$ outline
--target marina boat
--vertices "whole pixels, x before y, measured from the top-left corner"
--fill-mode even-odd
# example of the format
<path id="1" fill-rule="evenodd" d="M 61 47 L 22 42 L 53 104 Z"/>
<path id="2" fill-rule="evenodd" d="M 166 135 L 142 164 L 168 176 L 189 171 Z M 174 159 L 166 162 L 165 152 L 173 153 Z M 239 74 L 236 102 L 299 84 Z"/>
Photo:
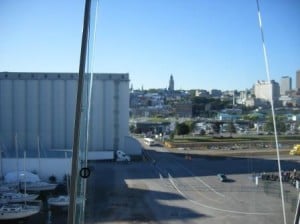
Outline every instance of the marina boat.
<path id="1" fill-rule="evenodd" d="M 17 183 L 19 187 L 20 190 L 29 191 L 47 191 L 54 190 L 57 186 L 57 184 L 45 182 L 41 181 L 38 175 L 34 174 L 31 172 L 26 171 L 26 165 L 25 167 L 26 161 L 26 151 L 24 151 L 24 165 L 23 170 L 20 170 L 18 165 L 16 171 L 14 171 L 7 173 L 4 177 L 4 182 L 7 183 Z M 18 152 L 18 149 L 17 136 L 16 134 L 15 142 L 16 148 L 16 152 Z M 38 149 L 39 147 L 39 140 L 38 142 Z M 18 160 L 18 155 L 17 158 Z"/>
<path id="2" fill-rule="evenodd" d="M 55 206 L 60 206 L 62 207 L 69 206 L 69 196 L 65 195 L 61 195 L 57 197 L 50 197 L 48 200 L 48 205 Z"/>
<path id="3" fill-rule="evenodd" d="M 31 194 L 16 192 L 3 192 L 5 193 L 0 193 L 0 203 L 16 203 L 30 201 L 34 200 L 40 195 L 36 194 Z"/>
<path id="4" fill-rule="evenodd" d="M 18 185 L 14 184 L 16 185 L 1 185 L 0 188 L 0 194 L 6 192 L 11 192 L 16 191 L 16 186 Z"/>
<path id="5" fill-rule="evenodd" d="M 14 172 L 10 172 L 5 175 L 4 180 L 7 183 L 20 183 L 20 189 L 24 191 L 26 187 L 27 192 L 28 191 L 42 191 L 53 190 L 56 188 L 57 184 L 53 183 L 44 182 L 40 180 L 39 176 L 30 172 L 26 171 L 12 171 Z"/>
<path id="6" fill-rule="evenodd" d="M 2 204 L 4 205 L 0 205 L 0 220 L 9 220 L 20 219 L 28 217 L 36 214 L 40 212 L 40 205 L 36 205 L 18 204 Z"/>
<path id="7" fill-rule="evenodd" d="M 39 181 L 40 182 L 28 182 L 25 184 L 21 183 L 21 189 L 23 190 L 25 189 L 25 185 L 26 185 L 27 192 L 28 191 L 47 191 L 54 190 L 57 186 L 57 184 L 53 183 L 51 183 Z"/>
<path id="8" fill-rule="evenodd" d="M 57 206 L 64 207 L 69 206 L 70 199 L 69 194 L 69 174 L 66 174 L 66 181 L 67 191 L 67 195 L 60 195 L 56 197 L 52 197 L 48 198 L 48 200 L 47 201 L 49 206 Z"/>
<path id="9" fill-rule="evenodd" d="M 62 207 L 69 206 L 70 198 L 68 194 L 69 194 L 69 177 L 68 179 L 69 175 L 67 173 L 66 175 L 66 179 L 67 191 L 67 195 L 60 195 L 56 197 L 50 197 L 48 200 L 48 205 L 51 206 L 60 206 Z"/>
<path id="10" fill-rule="evenodd" d="M 26 171 L 11 171 L 13 172 L 8 172 L 4 177 L 4 183 L 9 184 L 16 184 L 26 182 L 39 182 L 40 180 L 39 176 L 30 172 Z"/>

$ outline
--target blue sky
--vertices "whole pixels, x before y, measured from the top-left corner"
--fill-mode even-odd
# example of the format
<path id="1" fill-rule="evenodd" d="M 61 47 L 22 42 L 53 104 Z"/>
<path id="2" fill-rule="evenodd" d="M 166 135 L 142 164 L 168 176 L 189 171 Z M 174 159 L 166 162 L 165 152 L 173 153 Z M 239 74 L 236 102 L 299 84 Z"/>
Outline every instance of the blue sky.
<path id="1" fill-rule="evenodd" d="M 209 90 L 213 88 L 226 90 L 250 88 L 258 80 L 266 80 L 261 39 L 257 15 L 256 0 L 148 0 L 100 0 L 95 52 L 95 72 L 128 72 L 134 88 L 166 88 L 171 73 L 175 81 L 175 89 L 205 89 Z M 24 1 L 12 0 L 0 0 L 0 71 L 49 72 L 78 72 L 84 0 L 28 0 Z M 300 0 L 261 0 L 260 4 L 266 43 L 269 58 L 271 78 L 279 82 L 281 76 L 288 75 L 292 77 L 294 88 L 296 70 L 300 70 Z"/>

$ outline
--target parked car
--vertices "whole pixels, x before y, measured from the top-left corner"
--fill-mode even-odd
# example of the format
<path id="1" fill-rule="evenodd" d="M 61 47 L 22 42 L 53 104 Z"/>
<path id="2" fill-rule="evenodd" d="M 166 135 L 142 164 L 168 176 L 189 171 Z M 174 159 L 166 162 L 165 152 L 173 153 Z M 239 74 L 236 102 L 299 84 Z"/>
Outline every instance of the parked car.
<path id="1" fill-rule="evenodd" d="M 226 182 L 228 180 L 225 174 L 219 173 L 221 174 L 217 174 L 217 176 L 221 182 Z"/>

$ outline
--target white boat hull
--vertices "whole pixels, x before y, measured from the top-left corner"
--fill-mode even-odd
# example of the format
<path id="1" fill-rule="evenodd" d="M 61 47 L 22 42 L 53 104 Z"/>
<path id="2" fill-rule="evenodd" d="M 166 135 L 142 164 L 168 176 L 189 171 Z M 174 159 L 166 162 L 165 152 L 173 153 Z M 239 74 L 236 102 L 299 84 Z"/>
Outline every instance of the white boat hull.
<path id="1" fill-rule="evenodd" d="M 14 192 L 5 192 L 7 193 L 2 193 L 2 195 L 0 197 L 0 203 L 18 203 L 22 202 L 31 201 L 35 200 L 40 195 L 36 194 L 18 193 Z"/>
<path id="2" fill-rule="evenodd" d="M 8 185 L 1 185 L 0 188 L 0 193 L 10 192 L 15 191 L 18 185 L 16 184 L 12 184 Z"/>
<path id="3" fill-rule="evenodd" d="M 34 215 L 40 212 L 40 206 L 27 205 L 17 204 L 13 204 L 13 206 L 4 205 L 0 207 L 0 220 L 10 220 L 26 218 L 30 216 Z"/>
<path id="4" fill-rule="evenodd" d="M 60 196 L 56 197 L 53 197 L 48 199 L 48 205 L 55 206 L 59 206 L 63 207 L 65 206 L 69 206 L 69 196 Z"/>
<path id="5" fill-rule="evenodd" d="M 45 191 L 54 190 L 57 186 L 57 184 L 53 184 L 45 182 L 36 182 L 32 183 L 26 183 L 26 190 L 29 191 Z M 21 189 L 25 190 L 25 184 L 22 184 Z"/>

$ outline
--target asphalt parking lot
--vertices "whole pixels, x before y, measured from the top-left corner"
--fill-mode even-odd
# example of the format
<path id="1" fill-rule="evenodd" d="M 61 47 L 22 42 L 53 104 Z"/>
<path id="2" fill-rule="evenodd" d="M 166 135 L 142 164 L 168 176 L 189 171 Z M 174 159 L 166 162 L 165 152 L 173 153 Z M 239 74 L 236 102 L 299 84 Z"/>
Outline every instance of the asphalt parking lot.
<path id="1" fill-rule="evenodd" d="M 87 214 L 86 219 L 88 223 L 283 223 L 283 219 L 279 183 L 275 182 L 265 182 L 261 180 L 256 184 L 252 174 L 263 172 L 276 171 L 276 161 L 272 159 L 219 157 L 218 158 L 195 156 L 190 160 L 181 155 L 173 154 L 162 148 L 157 147 L 146 150 L 149 157 L 147 161 L 140 161 L 127 164 L 123 163 L 94 163 L 95 172 L 89 181 L 87 204 Z M 297 189 L 287 184 L 284 186 L 285 198 L 285 207 L 288 223 L 293 221 L 297 198 Z M 281 163 L 284 170 L 299 168 L 299 162 L 291 160 L 286 160 Z M 217 173 L 225 173 L 230 180 L 222 183 L 217 177 Z"/>
<path id="2" fill-rule="evenodd" d="M 279 182 L 265 182 L 260 179 L 256 185 L 253 175 L 263 172 L 271 172 L 277 170 L 277 161 L 270 157 L 255 158 L 239 157 L 217 157 L 194 155 L 189 159 L 182 154 L 171 153 L 164 148 L 154 147 L 146 150 L 146 160 L 127 163 L 105 162 L 94 162 L 89 165 L 93 167 L 93 171 L 88 180 L 86 206 L 85 223 L 168 223 L 176 224 L 181 223 L 228 223 L 232 224 L 261 223 L 283 223 L 283 219 L 279 185 Z M 288 223 L 293 223 L 298 194 L 298 190 L 288 184 L 284 184 L 285 202 L 285 208 Z M 68 212 L 52 211 L 50 220 L 49 215 L 46 211 L 30 219 L 27 223 L 46 223 L 59 224 L 66 223 Z M 286 158 L 282 163 L 282 169 L 287 170 L 300 169 L 299 161 Z M 225 173 L 230 181 L 222 182 L 217 178 L 217 173 Z"/>

